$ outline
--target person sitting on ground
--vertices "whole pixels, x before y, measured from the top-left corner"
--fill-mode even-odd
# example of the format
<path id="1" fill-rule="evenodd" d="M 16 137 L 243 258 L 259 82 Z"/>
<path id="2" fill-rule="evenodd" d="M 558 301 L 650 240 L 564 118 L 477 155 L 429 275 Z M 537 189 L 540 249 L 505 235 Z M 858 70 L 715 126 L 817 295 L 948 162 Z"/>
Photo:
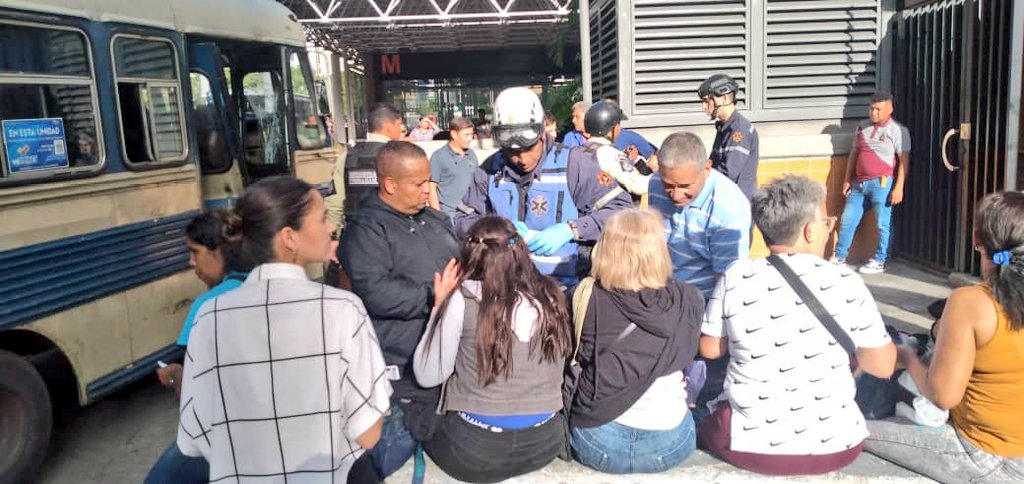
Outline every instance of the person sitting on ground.
<path id="1" fill-rule="evenodd" d="M 988 195 L 979 203 L 974 221 L 974 244 L 981 257 L 982 284 L 955 289 L 948 300 L 938 324 L 934 348 L 930 363 L 923 363 L 912 346 L 898 346 L 898 365 L 906 368 L 921 394 L 940 408 L 949 410 L 951 422 L 931 432 L 923 432 L 920 426 L 899 417 L 868 422 L 869 436 L 864 445 L 868 452 L 941 482 L 1011 482 L 1024 480 L 1024 331 L 1024 192 L 999 192 Z"/>
<path id="2" fill-rule="evenodd" d="M 594 281 L 589 298 L 583 301 L 586 284 L 578 286 L 573 298 L 575 325 L 582 330 L 578 348 L 578 356 L 581 372 L 568 416 L 571 425 L 570 442 L 575 459 L 587 466 L 609 474 L 662 472 L 684 461 L 695 449 L 695 424 L 685 402 L 687 393 L 682 370 L 696 357 L 704 304 L 700 290 L 671 278 L 671 262 L 663 231 L 663 220 L 657 212 L 645 209 L 629 209 L 617 213 L 609 219 L 595 248 L 592 275 Z M 581 303 L 585 305 L 586 311 L 574 311 Z"/>
<path id="3" fill-rule="evenodd" d="M 227 271 L 223 250 L 224 242 L 222 231 L 223 211 L 217 210 L 195 216 L 186 228 L 186 242 L 190 257 L 189 262 L 196 275 L 209 289 L 193 300 L 176 344 L 183 348 L 187 346 L 191 329 L 194 324 L 200 308 L 207 301 L 239 287 L 247 276 L 247 271 Z M 145 484 L 183 484 L 208 482 L 208 465 L 204 459 L 184 456 L 178 448 L 176 442 L 172 442 L 150 470 L 145 480 Z M 180 395 L 183 369 L 180 363 L 171 363 L 155 372 L 161 384 L 174 391 L 176 396 Z"/>
<path id="4" fill-rule="evenodd" d="M 377 338 L 361 301 L 349 292 L 309 280 L 304 267 L 329 260 L 333 225 L 326 219 L 326 208 L 318 190 L 291 175 L 265 178 L 247 188 L 224 221 L 229 267 L 254 267 L 241 287 L 203 303 L 189 339 L 184 369 L 177 445 L 185 455 L 204 457 L 209 463 L 209 482 L 254 475 L 268 481 L 308 480 L 310 475 L 322 476 L 322 482 L 379 482 L 369 459 L 359 457 L 378 441 L 391 392 Z"/>
<path id="5" fill-rule="evenodd" d="M 382 477 L 386 477 L 400 468 L 415 452 L 418 441 L 428 438 L 439 393 L 436 389 L 424 389 L 416 384 L 412 369 L 412 355 L 423 333 L 435 297 L 433 290 L 434 273 L 442 271 L 450 260 L 458 255 L 458 242 L 450 218 L 443 213 L 428 206 L 431 183 L 430 165 L 425 153 L 418 145 L 403 141 L 391 141 L 381 149 L 376 162 L 377 178 L 380 182 L 375 194 L 365 198 L 360 210 L 351 216 L 342 238 L 338 254 L 351 279 L 353 290 L 362 300 L 377 332 L 394 390 L 391 412 L 386 416 L 383 437 L 370 454 Z"/>
<path id="6" fill-rule="evenodd" d="M 415 350 L 414 369 L 419 384 L 426 386 L 446 385 L 440 410 L 446 412 L 433 437 L 422 444 L 436 464 L 449 475 L 463 482 L 496 482 L 540 469 L 555 459 L 566 448 L 561 390 L 564 361 L 571 348 L 567 309 L 563 293 L 553 279 L 542 276 L 531 262 L 527 245 L 510 221 L 498 216 L 484 216 L 471 225 L 457 264 L 453 261 L 434 279 L 435 298 L 430 327 Z"/>
<path id="7" fill-rule="evenodd" d="M 698 431 L 698 445 L 735 466 L 762 474 L 779 475 L 823 474 L 841 469 L 858 458 L 868 433 L 865 420 L 855 402 L 855 385 L 848 354 L 833 334 L 810 308 L 815 304 L 801 297 L 782 274 L 787 265 L 835 320 L 838 327 L 849 339 L 860 370 L 884 379 L 894 372 L 895 350 L 872 297 L 862 280 L 851 269 L 830 264 L 821 257 L 836 220 L 823 212 L 825 193 L 821 184 L 802 176 L 785 176 L 759 189 L 752 198 L 753 216 L 774 259 L 738 260 L 722 276 L 709 300 L 699 349 L 705 358 L 731 357 L 726 376 L 724 391 L 713 414 L 702 422 Z"/>
<path id="8" fill-rule="evenodd" d="M 407 135 L 417 141 L 432 141 L 435 135 L 442 131 L 433 120 L 431 116 L 423 116 L 419 117 L 418 126 Z"/>

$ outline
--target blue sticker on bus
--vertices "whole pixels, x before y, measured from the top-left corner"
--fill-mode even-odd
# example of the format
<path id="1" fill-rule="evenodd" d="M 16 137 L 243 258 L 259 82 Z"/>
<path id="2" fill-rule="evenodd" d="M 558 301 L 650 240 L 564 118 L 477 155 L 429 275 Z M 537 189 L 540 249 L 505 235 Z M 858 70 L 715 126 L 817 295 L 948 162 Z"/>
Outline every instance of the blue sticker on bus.
<path id="1" fill-rule="evenodd" d="M 3 140 L 7 156 L 9 171 L 12 174 L 37 170 L 69 167 L 69 162 L 66 146 L 64 126 L 62 118 L 39 118 L 41 119 L 2 120 Z"/>

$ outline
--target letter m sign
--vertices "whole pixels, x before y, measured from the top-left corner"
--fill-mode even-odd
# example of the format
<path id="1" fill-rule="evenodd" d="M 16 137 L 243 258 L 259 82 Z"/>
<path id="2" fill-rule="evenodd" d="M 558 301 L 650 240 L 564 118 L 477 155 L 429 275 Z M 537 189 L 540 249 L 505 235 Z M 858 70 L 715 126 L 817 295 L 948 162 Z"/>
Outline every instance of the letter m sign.
<path id="1" fill-rule="evenodd" d="M 380 54 L 380 66 L 381 74 L 385 76 L 401 76 L 401 62 L 399 54 Z"/>

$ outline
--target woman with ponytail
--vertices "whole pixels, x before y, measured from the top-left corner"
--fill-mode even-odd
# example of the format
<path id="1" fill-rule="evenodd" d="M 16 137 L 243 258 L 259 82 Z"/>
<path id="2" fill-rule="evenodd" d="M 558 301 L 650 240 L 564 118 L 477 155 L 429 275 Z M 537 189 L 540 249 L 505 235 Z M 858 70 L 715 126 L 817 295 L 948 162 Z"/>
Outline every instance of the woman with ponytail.
<path id="1" fill-rule="evenodd" d="M 950 411 L 950 423 L 931 432 L 900 418 L 867 422 L 871 435 L 865 442 L 865 450 L 941 482 L 1007 482 L 1024 480 L 1024 352 L 1024 192 L 997 192 L 987 196 L 979 203 L 974 222 L 974 242 L 981 259 L 982 284 L 954 290 L 938 323 L 934 351 L 930 363 L 923 362 L 911 346 L 898 346 L 898 364 L 906 368 L 922 395 L 939 407 Z"/>
<path id="2" fill-rule="evenodd" d="M 250 273 L 239 288 L 209 300 L 200 307 L 188 343 L 182 381 L 178 446 L 185 455 L 205 458 L 209 465 L 209 481 L 234 481 L 257 477 L 268 482 L 289 481 L 333 483 L 380 481 L 368 459 L 359 457 L 380 438 L 383 414 L 388 410 L 391 389 L 384 375 L 385 365 L 375 334 L 360 299 L 350 293 L 308 280 L 304 266 L 329 260 L 333 227 L 326 219 L 326 210 L 320 194 L 304 181 L 288 176 L 265 178 L 244 191 L 235 208 L 224 217 L 227 266 Z"/>
<path id="3" fill-rule="evenodd" d="M 435 304 L 428 327 L 414 354 L 414 370 L 417 381 L 426 388 L 445 384 L 440 409 L 445 413 L 432 438 L 422 445 L 438 466 L 455 479 L 470 482 L 496 482 L 539 469 L 551 462 L 565 447 L 561 389 L 563 365 L 571 347 L 569 322 L 565 299 L 556 282 L 540 274 L 532 263 L 527 247 L 509 220 L 489 215 L 472 224 L 462 245 L 459 261 L 450 261 L 443 274 L 435 275 Z"/>

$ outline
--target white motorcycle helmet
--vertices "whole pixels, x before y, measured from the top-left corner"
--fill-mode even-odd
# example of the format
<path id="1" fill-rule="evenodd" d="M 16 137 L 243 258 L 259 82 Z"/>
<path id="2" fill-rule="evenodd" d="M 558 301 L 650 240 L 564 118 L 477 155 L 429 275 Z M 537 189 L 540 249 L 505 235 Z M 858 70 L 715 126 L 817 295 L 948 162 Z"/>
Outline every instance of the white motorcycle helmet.
<path id="1" fill-rule="evenodd" d="M 496 99 L 494 107 L 494 137 L 499 146 L 504 149 L 521 150 L 527 149 L 537 143 L 542 137 L 544 132 L 543 125 L 544 109 L 537 95 L 529 89 L 524 87 L 512 87 L 502 91 Z"/>

